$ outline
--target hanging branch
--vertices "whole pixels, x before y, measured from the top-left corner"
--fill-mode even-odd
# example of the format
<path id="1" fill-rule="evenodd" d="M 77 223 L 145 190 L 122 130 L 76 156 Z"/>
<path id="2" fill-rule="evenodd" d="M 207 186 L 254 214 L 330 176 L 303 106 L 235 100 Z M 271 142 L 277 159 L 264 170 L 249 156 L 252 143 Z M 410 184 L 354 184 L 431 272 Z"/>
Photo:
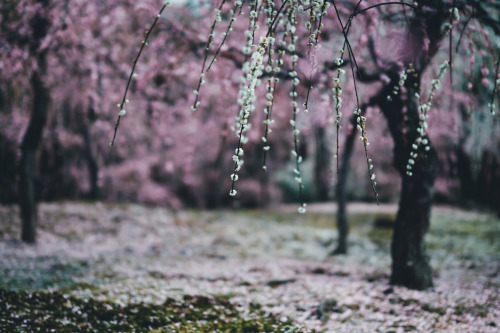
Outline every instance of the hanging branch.
<path id="1" fill-rule="evenodd" d="M 280 66 L 282 65 L 283 61 L 284 50 L 278 50 L 278 57 L 276 60 L 272 59 L 273 50 L 269 47 L 268 54 L 268 66 L 272 73 L 270 78 L 268 78 L 268 83 L 266 87 L 266 100 L 267 98 L 266 107 L 264 110 L 266 117 L 264 121 L 265 127 L 264 131 L 264 135 L 261 139 L 265 145 L 263 148 L 263 164 L 262 169 L 267 172 L 267 167 L 266 163 L 267 159 L 267 153 L 270 148 L 268 141 L 268 135 L 271 131 L 270 126 L 273 122 L 272 117 L 272 112 L 274 101 L 274 94 L 276 90 L 277 84 L 279 80 L 277 76 L 280 70 Z M 273 12 L 271 7 L 270 16 L 271 14 L 271 22 L 274 22 L 277 16 L 281 15 L 278 11 L 275 18 L 272 17 Z M 275 28 L 272 28 L 271 36 L 274 36 L 274 32 Z"/>
<path id="2" fill-rule="evenodd" d="M 205 70 L 206 63 L 208 58 L 208 54 L 214 37 L 214 33 L 216 24 L 221 21 L 220 15 L 222 8 L 226 1 L 227 0 L 223 0 L 220 5 L 218 9 L 215 9 L 216 17 L 211 27 L 209 37 L 206 45 L 204 51 L 204 57 L 200 76 L 197 88 L 194 91 L 195 99 L 193 104 L 191 107 L 192 112 L 196 110 L 200 103 L 199 99 L 200 87 L 204 84 Z"/>
<path id="3" fill-rule="evenodd" d="M 259 79 L 262 73 L 264 57 L 266 52 L 274 43 L 274 37 L 261 37 L 258 46 L 257 45 L 251 57 L 251 61 L 246 78 L 246 85 L 242 88 L 243 94 L 240 113 L 237 120 L 236 128 L 235 128 L 238 139 L 238 144 L 235 153 L 232 157 L 234 162 L 234 170 L 231 176 L 231 189 L 229 193 L 231 196 L 235 196 L 237 192 L 235 188 L 235 183 L 238 179 L 238 173 L 244 161 L 243 161 L 242 157 L 244 153 L 243 148 L 244 143 L 249 139 L 243 135 L 250 127 L 249 120 L 251 114 L 255 108 L 253 104 L 255 93 L 255 89 L 259 82 Z M 255 23 L 257 20 L 259 11 L 250 11 L 250 29 L 254 32 L 258 27 Z M 251 8 L 257 9 L 256 2 L 250 4 Z M 249 36 L 253 46 L 254 35 L 253 33 Z"/>
<path id="4" fill-rule="evenodd" d="M 122 117 L 126 114 L 126 110 L 124 109 L 124 105 L 128 102 L 127 95 L 132 79 L 132 78 L 137 77 L 135 70 L 137 63 L 144 49 L 144 47 L 148 45 L 148 39 L 151 33 L 166 7 L 170 5 L 170 1 L 165 1 L 163 5 L 158 13 L 149 29 L 146 32 L 145 37 L 142 43 L 138 53 L 133 63 L 132 69 L 127 82 L 125 91 L 121 102 L 118 106 L 120 110 L 118 116 L 115 126 L 112 140 L 109 145 L 112 147 L 115 141 L 121 117 Z"/>
<path id="5" fill-rule="evenodd" d="M 271 33 L 274 32 L 274 24 L 276 24 L 277 19 L 280 15 L 281 12 L 289 0 L 284 0 L 282 4 L 278 10 L 276 15 L 270 25 L 267 33 L 266 36 L 267 37 L 271 36 Z"/>
<path id="6" fill-rule="evenodd" d="M 299 137 L 300 131 L 297 125 L 297 115 L 299 111 L 297 104 L 297 93 L 296 88 L 300 81 L 297 76 L 296 68 L 298 59 L 295 46 L 295 37 L 294 30 L 290 28 L 290 36 L 291 42 L 288 47 L 291 54 L 292 67 L 290 74 L 292 78 L 292 90 L 291 94 L 292 100 L 291 104 L 293 109 L 292 118 L 290 121 L 293 131 L 294 144 L 294 148 L 293 152 L 295 160 L 295 168 L 293 171 L 295 175 L 295 179 L 299 187 L 299 198 L 300 206 L 298 210 L 299 213 L 306 213 L 306 205 L 304 201 L 303 191 L 304 189 L 300 165 L 302 162 L 303 157 L 299 153 Z M 289 23 L 291 26 L 295 27 L 296 17 L 296 9 L 290 12 Z"/>
<path id="7" fill-rule="evenodd" d="M 475 7 L 472 7 L 472 12 L 467 18 L 460 32 L 459 37 L 455 50 L 455 52 L 457 52 L 459 51 L 459 47 L 461 43 L 462 39 L 467 27 L 471 21 L 475 16 Z"/>
<path id="8" fill-rule="evenodd" d="M 500 48 L 499 51 L 497 55 L 496 65 L 494 77 L 494 86 L 490 102 L 488 105 L 490 110 L 491 115 L 495 116 L 495 97 L 497 93 L 498 85 L 500 84 L 500 80 L 498 77 L 500 66 Z"/>
<path id="9" fill-rule="evenodd" d="M 385 3 L 381 3 L 370 6 L 366 8 L 355 11 L 352 15 L 354 17 L 361 13 L 362 13 L 374 8 L 389 5 L 400 5 L 407 6 L 415 10 L 417 7 L 411 4 L 410 4 L 403 2 L 383 2 Z"/>
<path id="10" fill-rule="evenodd" d="M 326 16 L 329 3 L 325 1 L 320 9 L 320 15 L 317 26 L 316 30 L 313 35 L 312 27 L 313 28 L 312 22 L 316 20 L 314 11 L 315 7 L 311 6 L 310 11 L 310 21 L 306 23 L 306 29 L 309 24 L 309 41 L 307 44 L 308 50 L 308 54 L 311 58 L 313 68 L 311 70 L 307 92 L 305 101 L 303 105 L 307 113 L 308 105 L 310 94 L 312 87 L 312 77 L 316 70 L 315 66 L 317 63 L 315 54 L 313 55 L 310 48 L 314 45 L 317 50 L 318 46 L 319 37 L 321 33 L 322 23 L 323 16 Z M 310 38 L 313 36 L 314 34 L 314 38 Z"/>
<path id="11" fill-rule="evenodd" d="M 453 84 L 453 64 L 452 62 L 453 50 L 452 46 L 453 42 L 453 29 L 450 29 L 449 36 L 449 58 L 448 62 L 450 67 L 450 81 L 451 87 Z M 456 5 L 456 0 L 454 0 L 453 3 L 451 10 L 450 8 L 449 22 L 452 27 L 455 21 L 459 21 L 459 12 L 455 5 Z"/>
<path id="12" fill-rule="evenodd" d="M 336 154 L 334 155 L 336 159 L 337 168 L 337 175 L 339 171 L 339 134 L 341 127 L 340 122 L 342 115 L 340 111 L 341 104 L 341 100 L 340 95 L 342 91 L 340 84 L 340 77 L 346 72 L 340 68 L 344 61 L 343 59 L 345 50 L 346 44 L 348 40 L 347 35 L 351 26 L 350 23 L 352 19 L 352 14 L 349 18 L 347 24 L 350 26 L 344 26 L 341 19 L 337 8 L 334 2 L 332 1 L 339 22 L 344 36 L 344 43 L 340 51 L 340 57 L 335 60 L 335 62 L 338 67 L 337 72 L 337 76 L 334 80 L 335 86 L 335 105 L 336 117 L 335 121 L 336 127 Z M 360 0 L 354 9 L 354 11 L 358 8 L 362 0 Z"/>
<path id="13" fill-rule="evenodd" d="M 352 48 L 347 35 L 352 23 L 354 17 L 359 14 L 378 7 L 389 5 L 399 5 L 408 6 L 416 10 L 415 6 L 402 2 L 387 2 L 370 6 L 363 9 L 357 10 L 362 0 L 360 0 L 350 16 L 345 26 L 343 24 L 338 10 L 334 1 L 332 1 L 338 20 L 341 25 L 344 38 L 344 51 L 346 45 L 350 61 L 351 71 L 355 93 L 357 106 L 354 112 L 355 116 L 357 116 L 357 128 L 361 133 L 360 139 L 364 146 L 366 162 L 367 162 L 368 172 L 372 188 L 376 198 L 377 204 L 379 204 L 379 195 L 376 189 L 375 174 L 373 170 L 372 158 L 369 158 L 368 151 L 369 142 L 366 133 L 366 117 L 362 116 L 361 112 L 358 92 L 355 72 L 359 72 L 359 68 Z M 338 141 L 338 136 L 339 126 L 337 126 L 337 153 L 339 148 Z M 337 161 L 337 170 L 338 168 L 338 160 Z M 338 152 L 336 157 L 338 158 Z"/>
<path id="14" fill-rule="evenodd" d="M 216 51 L 214 56 L 209 65 L 206 71 L 208 73 L 212 66 L 217 60 L 217 58 L 229 35 L 232 30 L 232 24 L 236 21 L 236 17 L 235 17 L 237 8 L 240 8 L 240 12 L 242 7 L 242 2 L 240 1 L 236 1 L 233 10 L 231 10 L 232 14 L 227 28 L 222 41 L 219 47 Z"/>

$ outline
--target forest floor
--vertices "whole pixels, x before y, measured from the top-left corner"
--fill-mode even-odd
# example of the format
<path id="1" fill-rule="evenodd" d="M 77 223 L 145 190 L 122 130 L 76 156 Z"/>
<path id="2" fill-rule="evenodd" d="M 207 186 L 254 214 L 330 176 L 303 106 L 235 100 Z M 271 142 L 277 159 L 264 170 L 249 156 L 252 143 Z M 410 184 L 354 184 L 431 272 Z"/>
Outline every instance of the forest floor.
<path id="1" fill-rule="evenodd" d="M 492 215 L 446 207 L 435 207 L 427 243 L 433 269 L 435 287 L 426 291 L 415 291 L 389 285 L 391 224 L 397 207 L 393 205 L 349 204 L 351 232 L 348 255 L 328 256 L 336 241 L 335 204 L 310 205 L 306 215 L 296 214 L 296 206 L 283 206 L 266 210 L 183 211 L 176 212 L 138 205 L 64 202 L 39 205 L 39 239 L 35 246 L 19 243 L 20 225 L 17 207 L 0 206 L 0 332 L 64 331 L 215 332 L 500 332 L 500 220 Z"/>

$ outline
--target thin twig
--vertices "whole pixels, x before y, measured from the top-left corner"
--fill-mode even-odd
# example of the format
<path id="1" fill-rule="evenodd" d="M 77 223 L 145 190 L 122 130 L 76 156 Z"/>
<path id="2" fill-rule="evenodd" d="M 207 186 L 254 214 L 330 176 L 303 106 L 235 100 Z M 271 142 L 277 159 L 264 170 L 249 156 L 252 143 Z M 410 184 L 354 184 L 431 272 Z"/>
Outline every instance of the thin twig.
<path id="1" fill-rule="evenodd" d="M 120 110 L 123 110 L 124 105 L 127 100 L 127 95 L 132 79 L 135 75 L 135 69 L 138 61 L 142 53 L 144 48 L 148 43 L 148 39 L 151 33 L 162 14 L 165 9 L 170 3 L 166 1 L 161 8 L 150 27 L 146 32 L 146 34 L 138 53 L 133 63 L 132 69 L 128 79 L 125 91 L 123 96 L 122 101 L 119 106 Z M 113 146 L 116 138 L 117 132 L 119 126 L 120 120 L 123 115 L 119 114 L 115 125 L 113 137 L 109 147 Z"/>

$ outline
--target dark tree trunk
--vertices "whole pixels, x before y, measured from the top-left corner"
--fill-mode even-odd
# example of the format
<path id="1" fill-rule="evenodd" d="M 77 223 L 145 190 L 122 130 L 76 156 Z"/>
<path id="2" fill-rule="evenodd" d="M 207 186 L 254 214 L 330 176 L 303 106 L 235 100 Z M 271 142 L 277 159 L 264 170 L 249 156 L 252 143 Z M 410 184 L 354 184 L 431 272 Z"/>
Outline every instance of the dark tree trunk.
<path id="1" fill-rule="evenodd" d="M 327 201 L 329 196 L 328 197 L 329 189 L 329 185 L 328 178 L 329 180 L 330 160 L 330 153 L 328 148 L 328 144 L 326 140 L 326 131 L 324 126 L 316 126 L 315 130 L 316 142 L 316 161 L 315 165 L 314 176 L 316 192 L 316 201 Z"/>
<path id="2" fill-rule="evenodd" d="M 392 102 L 386 101 L 382 108 L 388 123 L 390 132 L 395 144 L 393 164 L 402 177 L 402 188 L 398 211 L 395 223 L 391 251 L 393 261 L 392 265 L 391 284 L 400 285 L 413 289 L 422 290 L 432 286 L 432 272 L 425 249 L 424 237 L 429 227 L 437 160 L 437 155 L 428 138 L 427 151 L 422 144 L 417 151 L 418 155 L 412 168 L 412 176 L 407 176 L 407 167 L 413 145 L 418 137 L 419 117 L 417 100 L 414 96 L 417 91 L 415 87 L 420 85 L 421 72 L 418 72 L 418 79 L 408 78 L 406 85 L 407 93 L 403 96 L 395 96 Z M 393 80 L 392 85 L 387 86 L 381 97 L 388 94 L 397 81 Z"/>
<path id="3" fill-rule="evenodd" d="M 32 76 L 31 81 L 34 97 L 31 117 L 29 125 L 22 142 L 21 147 L 21 156 L 19 168 L 19 197 L 20 211 L 22 222 L 22 240 L 28 243 L 34 243 L 36 239 L 37 213 L 35 190 L 33 177 L 36 161 L 36 153 L 43 134 L 43 130 L 47 117 L 49 101 L 49 92 L 42 80 L 39 73 L 35 71 Z"/>
<path id="4" fill-rule="evenodd" d="M 21 153 L 19 168 L 19 198 L 20 212 L 22 223 L 22 233 L 21 237 L 24 242 L 31 243 L 36 242 L 37 213 L 35 189 L 33 177 L 36 161 L 36 153 L 43 134 L 43 129 L 46 122 L 50 97 L 48 89 L 43 81 L 47 68 L 46 51 L 39 49 L 41 42 L 46 35 L 50 24 L 46 10 L 48 6 L 48 0 L 39 0 L 42 7 L 32 20 L 33 36 L 33 41 L 30 47 L 30 52 L 38 67 L 34 71 L 31 77 L 31 84 L 33 96 L 33 101 L 30 122 L 23 138 L 20 149 Z"/>
<path id="5" fill-rule="evenodd" d="M 457 157 L 456 168 L 460 186 L 461 198 L 467 201 L 476 199 L 476 186 L 474 181 L 473 172 L 471 166 L 472 165 L 471 160 L 469 156 L 465 151 L 463 141 L 458 143 L 458 147 L 456 153 Z"/>
<path id="6" fill-rule="evenodd" d="M 347 211 L 346 207 L 347 203 L 347 180 L 350 168 L 350 160 L 353 151 L 356 134 L 356 126 L 355 128 L 356 118 L 352 116 L 351 121 L 352 126 L 344 144 L 344 149 L 341 153 L 341 166 L 338 175 L 338 179 L 336 191 L 338 209 L 337 210 L 337 220 L 338 242 L 337 246 L 331 254 L 335 255 L 338 254 L 346 254 L 348 248 L 347 244 L 348 232 L 349 231 L 348 226 Z"/>
<path id="7" fill-rule="evenodd" d="M 485 204 L 490 207 L 498 213 L 500 213 L 499 205 L 500 199 L 500 192 L 499 188 L 500 184 L 500 164 L 497 155 L 493 152 L 487 150 L 482 153 L 481 163 L 477 178 L 478 200 L 483 204 Z"/>
<path id="8" fill-rule="evenodd" d="M 394 230 L 391 252 L 393 261 L 392 266 L 391 284 L 402 285 L 412 289 L 423 290 L 432 286 L 432 272 L 425 249 L 424 237 L 429 227 L 433 194 L 435 167 L 437 159 L 434 151 L 427 153 L 426 161 L 420 160 L 413 170 L 413 177 L 404 176 L 403 180 L 401 197 Z"/>
<path id="9" fill-rule="evenodd" d="M 407 69 L 411 63 L 416 75 L 408 75 L 405 85 L 406 91 L 394 96 L 391 102 L 387 98 L 399 83 L 399 73 L 401 69 L 396 63 L 388 64 L 386 68 L 379 68 L 379 74 L 372 76 L 380 79 L 382 73 L 390 78 L 390 82 L 383 85 L 382 89 L 370 99 L 369 106 L 378 105 L 388 122 L 390 132 L 394 142 L 394 165 L 402 177 L 402 192 L 395 224 L 391 249 L 393 261 L 392 268 L 391 283 L 421 290 L 432 286 L 432 271 L 425 250 L 424 236 L 429 227 L 437 159 L 437 154 L 429 142 L 427 146 L 429 150 L 419 149 L 415 164 L 412 170 L 413 174 L 410 178 L 406 173 L 412 145 L 418 136 L 419 116 L 417 101 L 415 95 L 420 84 L 421 75 L 435 55 L 443 38 L 441 25 L 448 20 L 450 7 L 441 0 L 422 0 L 419 4 L 414 17 L 410 20 L 406 43 L 401 50 L 401 60 Z M 345 184 L 349 167 L 350 147 L 347 141 L 337 189 L 339 244 L 337 252 L 346 251 L 347 223 L 345 211 Z M 371 53 L 375 64 L 380 58 L 372 45 Z M 369 83 L 374 81 L 367 76 L 366 81 L 360 74 L 359 79 Z M 349 135 L 348 140 L 353 139 L 355 135 Z"/>
<path id="10" fill-rule="evenodd" d="M 211 176 L 209 180 L 211 184 L 207 188 L 208 192 L 206 194 L 206 204 L 207 208 L 212 209 L 218 209 L 221 205 L 221 187 L 224 183 L 223 178 L 225 175 L 223 171 L 224 161 L 224 155 L 226 147 L 227 139 L 227 124 L 225 124 L 221 131 L 222 133 L 221 140 L 217 154 L 216 158 L 211 164 L 209 171 Z"/>
<path id="11" fill-rule="evenodd" d="M 350 120 L 350 127 L 344 146 L 343 150 L 337 158 L 341 158 L 341 166 L 338 175 L 338 181 L 336 190 L 337 204 L 338 206 L 337 215 L 338 244 L 335 250 L 330 253 L 332 255 L 347 253 L 348 224 L 347 211 L 347 180 L 351 166 L 350 161 L 354 148 L 355 143 L 358 133 L 356 128 L 357 124 L 357 116 L 353 115 Z M 379 105 L 381 100 L 381 93 L 371 97 L 369 101 L 361 106 L 361 114 L 365 115 L 367 108 Z"/>
<path id="12" fill-rule="evenodd" d="M 378 95 L 378 104 L 382 110 L 387 121 L 390 132 L 394 142 L 394 157 L 393 164 L 402 177 L 402 190 L 394 230 L 391 251 L 393 261 L 392 265 L 391 284 L 400 285 L 415 289 L 422 290 L 432 286 L 432 271 L 426 254 L 424 237 L 430 225 L 430 220 L 437 161 L 437 154 L 428 138 L 427 147 L 419 146 L 412 170 L 412 176 L 407 175 L 407 167 L 412 150 L 412 146 L 416 141 L 420 124 L 418 102 L 416 96 L 422 75 L 436 53 L 443 38 L 441 27 L 443 23 L 447 21 L 449 16 L 449 10 L 443 1 L 435 0 L 426 0 L 419 3 L 419 7 L 415 12 L 415 16 L 411 21 L 402 53 L 402 58 L 407 70 L 411 64 L 416 72 L 409 74 L 405 84 L 406 92 L 402 91 L 392 97 L 392 101 L 387 100 L 394 87 L 399 85 L 399 70 L 396 66 L 387 69 L 385 73 L 391 78 L 391 82 L 383 87 Z"/>
<path id="13" fill-rule="evenodd" d="M 99 167 L 92 147 L 90 131 L 89 127 L 90 127 L 91 120 L 88 122 L 83 120 L 80 130 L 82 134 L 84 140 L 85 146 L 85 153 L 87 160 L 87 165 L 89 169 L 90 179 L 90 190 L 88 194 L 90 200 L 95 200 L 99 199 L 99 192 L 98 179 Z M 88 112 L 92 114 L 94 113 L 92 110 Z"/>
<path id="14" fill-rule="evenodd" d="M 440 27 L 447 17 L 446 10 L 440 7 L 441 2 L 426 1 L 427 5 L 436 7 L 435 13 L 431 14 L 423 6 L 416 14 L 410 25 L 406 47 L 402 56 L 405 60 L 406 70 L 411 62 L 416 75 L 409 74 L 405 83 L 406 93 L 400 93 L 392 96 L 392 100 L 388 100 L 387 96 L 392 95 L 393 88 L 399 85 L 399 66 L 395 65 L 383 70 L 384 74 L 390 78 L 390 82 L 384 85 L 376 95 L 371 98 L 367 106 L 378 105 L 388 122 L 388 126 L 394 142 L 394 157 L 393 164 L 402 178 L 402 192 L 395 224 L 391 249 L 393 261 L 392 266 L 391 283 L 421 290 L 432 286 L 432 271 L 425 250 L 424 236 L 430 226 L 430 216 L 431 212 L 437 155 L 428 138 L 428 152 L 421 147 L 412 170 L 413 174 L 410 178 L 406 173 L 412 147 L 418 136 L 419 120 L 418 102 L 414 94 L 418 92 L 421 75 L 435 54 L 442 37 Z M 339 248 L 346 246 L 345 241 L 341 238 L 347 235 L 347 222 L 344 215 L 345 205 L 339 196 Z M 347 148 L 344 156 L 346 169 L 339 174 L 339 191 L 344 191 L 343 186 L 347 175 L 342 173 L 347 171 L 349 167 Z M 423 52 L 426 35 L 430 41 L 427 52 Z"/>
<path id="15" fill-rule="evenodd" d="M 29 243 L 35 243 L 36 239 L 37 215 L 33 177 L 33 173 L 35 162 L 35 158 L 36 150 L 22 150 L 22 157 L 20 161 L 19 172 L 20 179 L 19 182 L 19 201 L 22 224 L 22 241 Z"/>
<path id="16" fill-rule="evenodd" d="M 0 133 L 0 204 L 11 204 L 17 202 L 17 186 L 16 182 L 17 174 L 16 149 L 12 141 Z"/>
<path id="17" fill-rule="evenodd" d="M 83 133 L 85 144 L 85 149 L 87 157 L 87 162 L 89 170 L 90 176 L 90 186 L 89 199 L 94 200 L 99 199 L 99 194 L 98 177 L 99 169 L 98 164 L 92 149 L 90 135 L 89 130 L 86 125 Z"/>

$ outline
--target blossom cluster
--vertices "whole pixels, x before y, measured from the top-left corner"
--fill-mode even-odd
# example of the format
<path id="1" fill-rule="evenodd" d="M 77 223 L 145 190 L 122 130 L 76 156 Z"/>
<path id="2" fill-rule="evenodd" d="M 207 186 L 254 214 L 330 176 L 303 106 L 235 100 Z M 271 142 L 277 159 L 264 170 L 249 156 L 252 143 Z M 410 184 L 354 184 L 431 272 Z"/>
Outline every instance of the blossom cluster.
<path id="1" fill-rule="evenodd" d="M 274 37 L 261 37 L 259 41 L 259 45 L 252 45 L 254 51 L 251 57 L 251 62 L 246 64 L 243 70 L 246 75 L 245 77 L 246 83 L 244 87 L 240 92 L 240 98 L 239 102 L 241 106 L 235 127 L 235 132 L 238 139 L 238 147 L 235 154 L 233 156 L 233 160 L 235 163 L 235 167 L 232 177 L 232 187 L 230 193 L 231 197 L 237 194 L 234 188 L 234 184 L 237 179 L 237 174 L 240 170 L 244 162 L 242 158 L 244 153 L 242 147 L 248 140 L 244 133 L 250 129 L 251 125 L 249 122 L 250 115 L 255 109 L 254 103 L 256 99 L 255 90 L 260 83 L 260 76 L 262 76 L 264 68 L 264 62 L 266 54 L 266 50 L 275 43 Z"/>
<path id="2" fill-rule="evenodd" d="M 441 79 L 450 65 L 449 65 L 448 61 L 444 61 L 440 66 L 438 74 L 436 78 L 431 81 L 431 87 L 428 93 L 427 101 L 424 103 L 420 102 L 418 107 L 419 115 L 419 125 L 417 129 L 418 135 L 416 141 L 412 145 L 412 149 L 406 168 L 406 173 L 409 177 L 413 175 L 413 167 L 418 157 L 418 150 L 422 147 L 426 152 L 430 150 L 429 141 L 426 133 L 428 126 L 427 120 L 429 116 L 428 113 L 432 105 L 432 101 L 438 89 L 441 82 Z M 420 100 L 421 97 L 417 92 L 417 96 Z"/>
<path id="3" fill-rule="evenodd" d="M 196 90 L 193 91 L 195 98 L 193 105 L 191 107 L 191 111 L 196 111 L 201 102 L 200 103 L 199 96 L 200 90 L 202 85 L 205 84 L 205 74 L 208 69 L 206 71 L 206 64 L 208 59 L 208 55 L 215 36 L 215 31 L 216 25 L 222 21 L 221 15 L 222 9 L 226 2 L 226 0 L 222 0 L 222 1 L 219 7 L 214 9 L 215 14 L 215 18 L 213 23 L 210 29 L 209 37 L 206 44 L 204 51 L 204 57 L 201 71 L 200 76 Z M 214 57 L 210 66 L 216 61 L 217 53 Z M 231 24 L 233 21 L 231 19 Z"/>
<path id="4" fill-rule="evenodd" d="M 489 111 L 492 116 L 495 116 L 496 112 L 495 110 L 496 108 L 494 101 L 497 95 L 498 87 L 500 84 L 499 72 L 500 68 L 500 42 L 497 46 L 499 50 L 497 53 L 496 65 L 494 66 L 496 67 L 494 75 L 494 84 L 493 91 L 492 93 L 490 102 L 488 104 Z"/>
<path id="5" fill-rule="evenodd" d="M 459 11 L 457 7 L 454 7 L 450 9 L 450 15 L 449 22 L 445 23 L 444 28 L 443 34 L 446 35 L 447 35 L 450 33 L 453 28 L 454 21 L 455 22 L 456 22 L 460 20 L 460 18 Z"/>
<path id="6" fill-rule="evenodd" d="M 403 92 L 405 91 L 405 88 L 404 88 L 408 75 L 418 75 L 415 71 L 414 66 L 413 68 L 413 63 L 408 64 L 408 68 L 401 71 L 398 83 L 398 85 L 394 86 L 394 87 L 390 95 L 387 96 L 387 101 L 392 101 L 393 96 L 394 96 L 398 95 L 400 91 Z"/>
<path id="7" fill-rule="evenodd" d="M 323 17 L 327 16 L 327 11 L 331 4 L 327 1 L 321 0 L 301 0 L 301 5 L 299 5 L 298 10 L 300 12 L 304 12 L 308 11 L 309 16 L 309 20 L 304 23 L 305 27 L 309 32 L 309 40 L 306 46 L 311 47 L 317 43 L 321 32 L 320 29 L 324 26 L 321 22 Z M 317 23 L 316 28 L 315 25 L 316 21 Z"/>
<path id="8" fill-rule="evenodd" d="M 261 139 L 264 144 L 263 148 L 264 152 L 263 166 L 262 167 L 264 171 L 267 171 L 266 159 L 267 155 L 267 151 L 269 151 L 270 147 L 268 140 L 268 134 L 272 131 L 270 127 L 273 124 L 274 120 L 272 120 L 272 111 L 274 99 L 274 95 L 279 78 L 277 78 L 277 74 L 280 72 L 280 68 L 283 64 L 283 57 L 285 53 L 283 50 L 278 50 L 278 59 L 272 59 L 273 50 L 269 50 L 269 59 L 268 64 L 264 71 L 272 76 L 267 80 L 266 91 L 266 104 L 264 108 L 265 118 L 263 122 L 265 126 L 264 135 Z"/>
<path id="9" fill-rule="evenodd" d="M 368 157 L 368 147 L 370 143 L 366 135 L 366 122 L 367 118 L 361 114 L 361 109 L 357 107 L 354 111 L 354 115 L 356 118 L 356 125 L 357 129 L 361 134 L 359 138 L 361 142 L 362 142 L 364 146 L 366 159 L 368 168 L 369 176 L 372 188 L 378 201 L 378 194 L 376 190 L 376 186 L 377 184 L 375 180 L 376 176 L 372 169 L 374 168 L 372 159 Z"/>
<path id="10" fill-rule="evenodd" d="M 231 176 L 232 184 L 230 195 L 236 196 L 235 183 L 238 179 L 238 173 L 243 165 L 244 145 L 249 140 L 245 134 L 251 127 L 250 118 L 255 108 L 257 98 L 256 89 L 261 83 L 261 78 L 264 74 L 268 77 L 265 92 L 264 110 L 265 118 L 263 122 L 265 126 L 264 134 L 261 138 L 263 143 L 264 157 L 263 169 L 267 171 L 266 159 L 267 153 L 270 149 L 268 135 L 271 131 L 270 127 L 274 121 L 271 117 L 276 87 L 279 80 L 278 75 L 282 70 L 286 72 L 292 88 L 290 92 L 292 116 L 290 122 L 294 139 L 292 153 L 295 160 L 294 179 L 298 183 L 301 205 L 298 212 L 305 212 L 305 204 L 302 198 L 303 183 L 300 168 L 303 158 L 298 153 L 300 131 L 298 127 L 297 115 L 300 111 L 297 100 L 298 96 L 297 88 L 301 82 L 296 68 L 299 60 L 296 43 L 298 39 L 296 32 L 297 17 L 299 1 L 295 0 L 290 2 L 284 11 L 276 10 L 274 1 L 268 1 L 259 5 L 257 1 L 250 1 L 249 6 L 249 27 L 244 33 L 246 41 L 242 51 L 246 58 L 243 68 L 238 98 L 239 112 L 233 129 L 238 139 L 238 145 L 233 156 L 235 167 Z M 268 30 L 266 35 L 259 38 L 259 42 L 255 43 L 259 30 L 258 20 L 261 15 L 265 16 L 264 21 Z M 324 3 L 315 1 L 313 6 L 327 7 Z M 278 29 L 283 32 L 279 34 L 280 38 L 278 42 L 274 36 Z M 289 68 L 285 69 L 285 60 L 289 60 Z M 302 5 L 310 3 L 307 1 L 302 1 Z"/>
<path id="11" fill-rule="evenodd" d="M 341 129 L 340 121 L 342 116 L 340 109 L 342 105 L 342 97 L 341 99 L 342 89 L 340 83 L 340 78 L 345 75 L 345 70 L 340 67 L 343 63 L 342 57 L 335 59 L 335 64 L 338 66 L 337 71 L 337 76 L 333 80 L 334 85 L 333 92 L 333 99 L 335 106 L 336 119 L 334 121 L 335 126 L 336 124 L 337 130 Z M 344 51 L 342 48 L 339 53 L 342 55 Z"/>

